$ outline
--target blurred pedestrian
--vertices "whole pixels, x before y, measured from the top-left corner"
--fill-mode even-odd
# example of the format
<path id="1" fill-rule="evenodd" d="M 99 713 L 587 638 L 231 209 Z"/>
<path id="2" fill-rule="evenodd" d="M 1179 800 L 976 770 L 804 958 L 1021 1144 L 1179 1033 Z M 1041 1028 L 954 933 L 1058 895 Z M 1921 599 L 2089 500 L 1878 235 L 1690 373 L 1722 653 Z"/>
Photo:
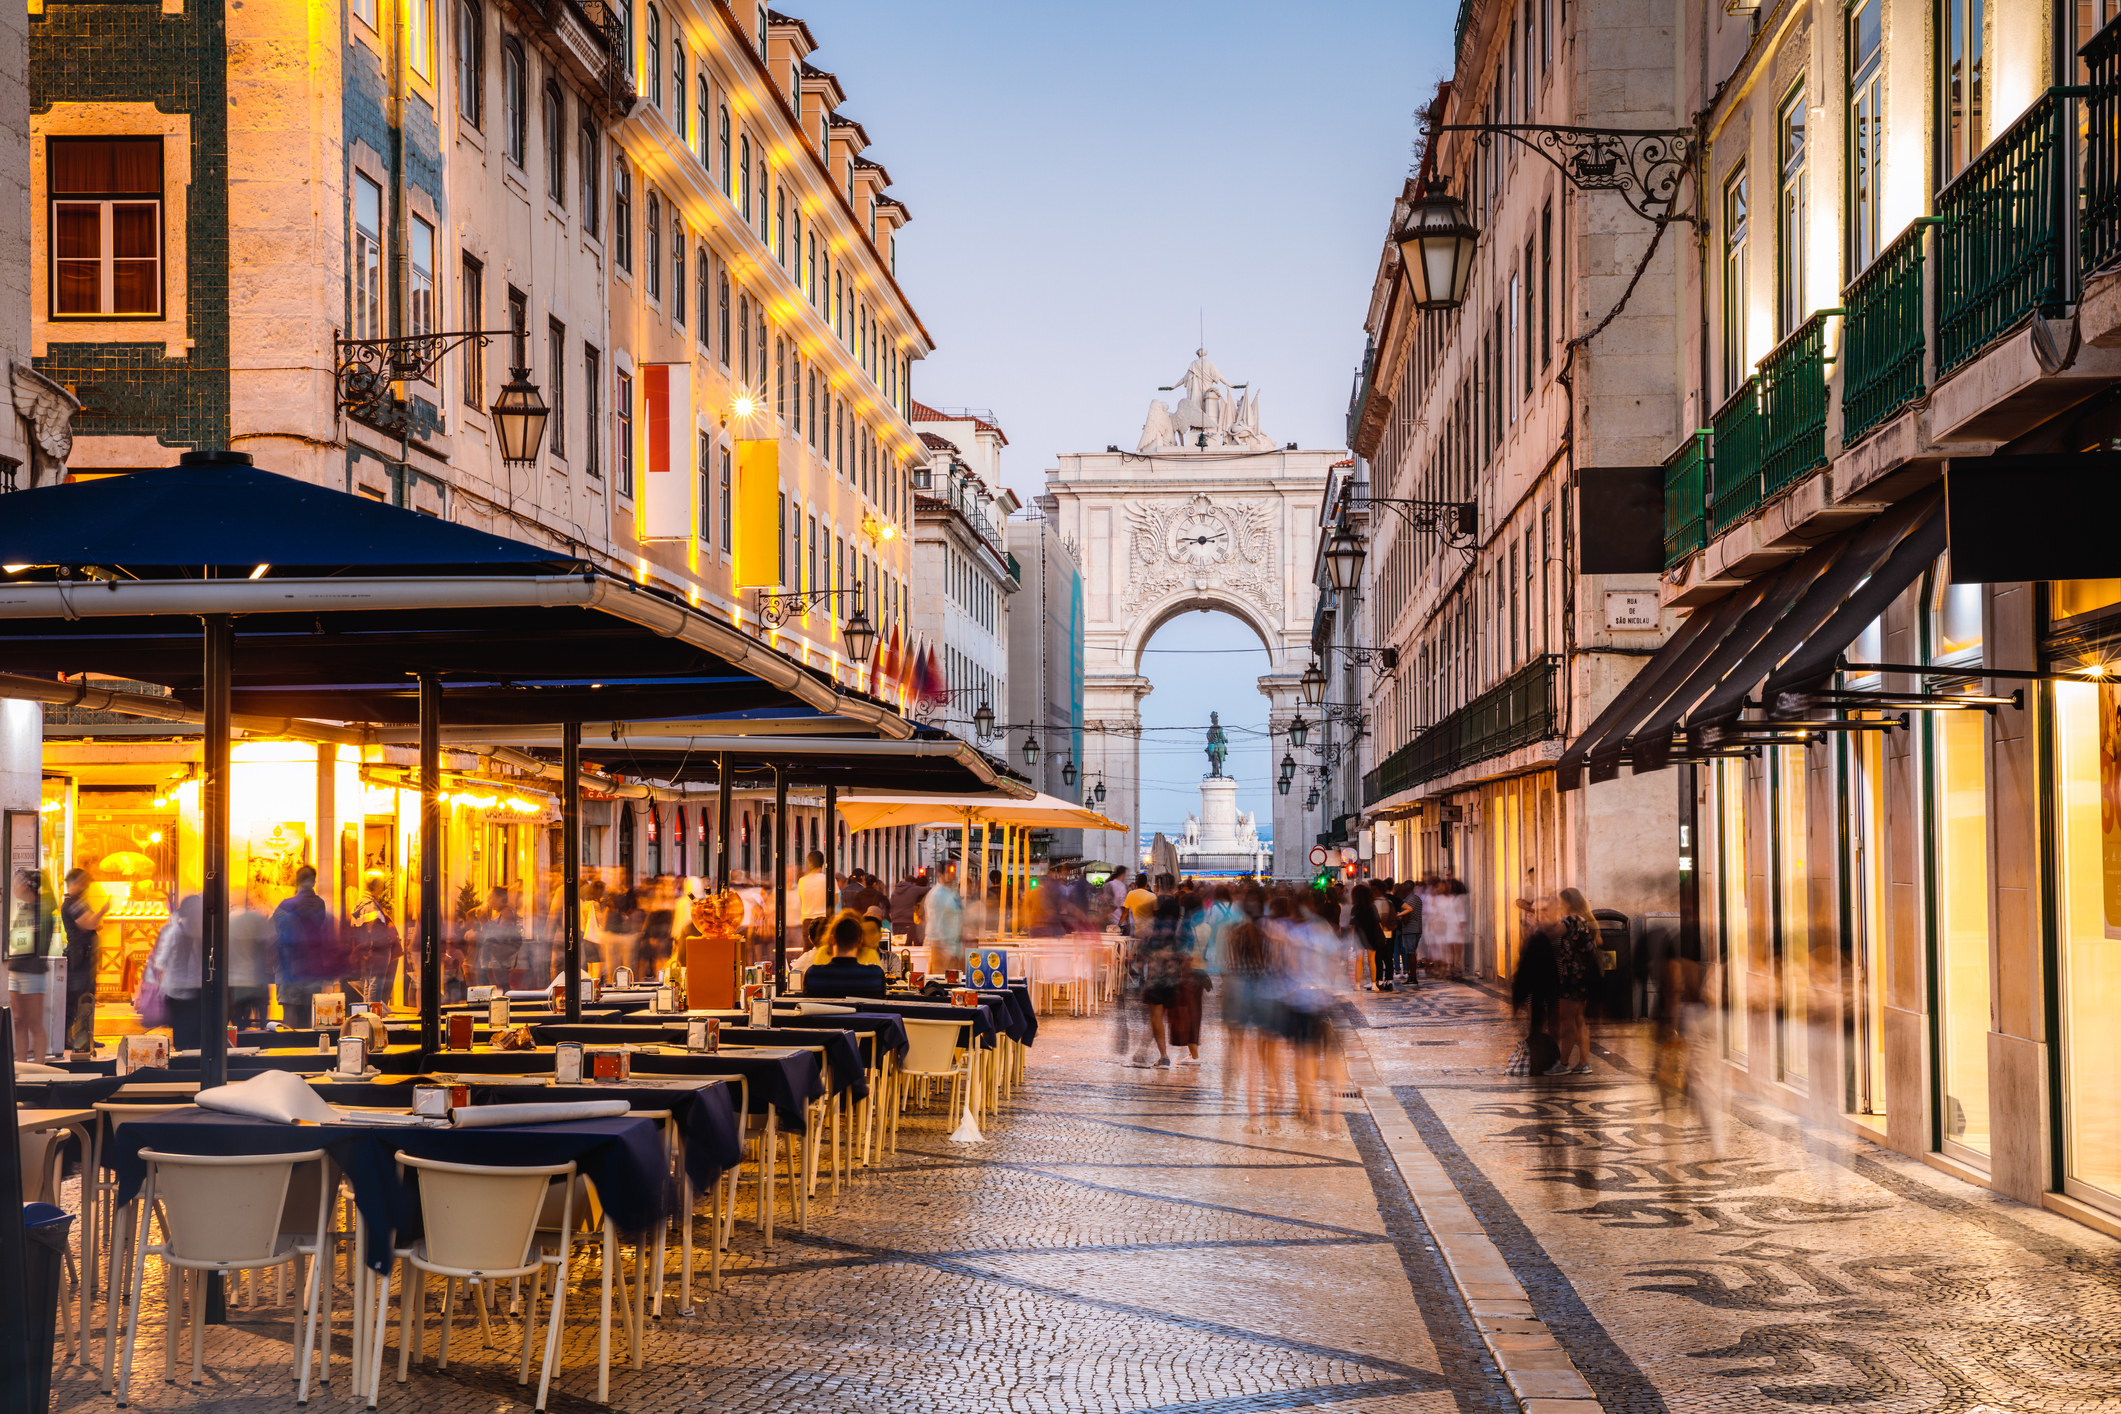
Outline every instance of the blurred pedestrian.
<path id="1" fill-rule="evenodd" d="M 1513 1008 L 1527 1012 L 1524 1052 L 1525 1073 L 1536 1075 L 1558 1075 L 1567 1071 L 1553 1034 L 1562 988 L 1558 946 L 1562 933 L 1562 912 L 1552 900 L 1541 900 L 1521 938 L 1517 964 L 1512 981 Z"/>
<path id="2" fill-rule="evenodd" d="M 480 983 L 512 990 L 524 939 L 524 929 L 511 891 L 499 886 L 490 889 L 486 906 L 480 913 L 477 924 L 477 969 Z"/>
<path id="3" fill-rule="evenodd" d="M 240 1028 L 261 1029 L 270 1017 L 271 989 L 275 974 L 277 954 L 275 927 L 270 916 L 255 908 L 246 907 L 233 913 L 229 922 L 228 1013 L 230 1023 Z"/>
<path id="4" fill-rule="evenodd" d="M 320 991 L 338 991 L 347 969 L 344 942 L 323 899 L 316 893 L 317 870 L 306 863 L 295 870 L 296 891 L 276 906 L 271 917 L 276 941 L 278 982 L 283 1019 L 298 1029 L 309 1027 L 313 998 Z"/>
<path id="5" fill-rule="evenodd" d="M 1560 986 L 1555 1035 L 1562 1064 L 1568 1065 L 1573 1054 L 1577 1059 L 1571 1068 L 1576 1073 L 1591 1073 L 1590 1046 L 1586 1014 L 1591 992 L 1599 973 L 1596 954 L 1601 939 L 1596 920 L 1583 894 L 1572 887 L 1560 892 L 1561 932 L 1556 947 Z"/>
<path id="6" fill-rule="evenodd" d="M 392 918 L 388 877 L 379 871 L 369 873 L 363 881 L 363 895 L 354 907 L 348 921 L 348 963 L 364 1001 L 373 1007 L 389 1005 L 393 999 L 394 982 L 402 949 L 401 938 Z"/>
<path id="7" fill-rule="evenodd" d="M 85 1055 L 92 1054 L 99 933 L 112 902 L 106 894 L 100 901 L 91 899 L 92 880 L 87 870 L 76 866 L 67 873 L 58 918 L 65 935 L 66 979 L 64 1016 L 66 1020 L 65 1049 Z"/>
<path id="8" fill-rule="evenodd" d="M 1350 921 L 1358 946 L 1358 975 L 1368 980 L 1362 982 L 1365 990 L 1373 988 L 1380 992 L 1393 990 L 1390 975 L 1389 943 L 1378 915 L 1375 891 L 1369 883 L 1359 883 L 1353 889 L 1350 907 Z"/>

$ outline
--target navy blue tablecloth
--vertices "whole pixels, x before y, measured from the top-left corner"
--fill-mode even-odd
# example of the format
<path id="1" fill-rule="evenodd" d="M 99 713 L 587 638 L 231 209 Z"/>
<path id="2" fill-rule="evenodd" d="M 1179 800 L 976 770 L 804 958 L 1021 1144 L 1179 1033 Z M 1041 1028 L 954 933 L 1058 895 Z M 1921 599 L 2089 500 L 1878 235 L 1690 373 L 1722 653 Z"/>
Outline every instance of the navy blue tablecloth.
<path id="1" fill-rule="evenodd" d="M 774 1017 L 776 1030 L 798 1031 L 838 1031 L 875 1034 L 883 1048 L 902 1058 L 909 1045 L 903 1021 L 897 1014 L 867 1011 L 854 1013 L 800 1013 L 777 1010 Z"/>
<path id="2" fill-rule="evenodd" d="M 864 1011 L 891 1013 L 907 1019 L 923 1020 L 956 1021 L 970 1025 L 977 1040 L 984 1047 L 993 1047 L 1000 1030 L 992 1008 L 986 1005 L 964 1008 L 916 1002 L 913 998 L 888 998 L 883 1000 L 865 999 L 861 1004 Z"/>
<path id="3" fill-rule="evenodd" d="M 741 1131 L 736 1116 L 736 1086 L 718 1076 L 719 1083 L 692 1088 L 670 1088 L 614 1082 L 568 1087 L 496 1076 L 491 1082 L 474 1078 L 465 1082 L 473 1104 L 590 1102 L 624 1098 L 636 1111 L 670 1110 L 684 1141 L 683 1160 L 696 1192 L 708 1192 L 720 1175 L 741 1162 Z M 312 1086 L 320 1096 L 333 1105 L 409 1110 L 412 1102 L 411 1086 L 422 1083 L 448 1083 L 428 1075 L 364 1082 L 327 1082 Z"/>
<path id="4" fill-rule="evenodd" d="M 852 1089 L 856 1100 L 866 1099 L 868 1092 L 866 1070 L 851 1030 L 844 1028 L 793 1029 L 736 1027 L 724 1025 L 719 1032 L 720 1044 L 737 1046 L 824 1047 L 834 1096 Z M 534 1033 L 541 1044 L 569 1041 L 592 1045 L 645 1044 L 684 1045 L 688 1025 L 682 1021 L 665 1021 L 661 1026 L 557 1023 L 536 1027 Z"/>
<path id="5" fill-rule="evenodd" d="M 364 1258 L 375 1271 L 387 1268 L 392 1246 L 408 1243 L 420 1234 L 416 1184 L 400 1178 L 395 1156 L 400 1151 L 422 1158 L 494 1166 L 540 1166 L 572 1162 L 596 1186 L 600 1202 L 621 1232 L 648 1233 L 676 1207 L 665 1157 L 654 1123 L 628 1116 L 476 1129 L 378 1128 L 354 1125 L 293 1125 L 191 1109 L 162 1120 L 134 1120 L 116 1130 L 108 1147 L 119 1181 L 119 1202 L 131 1201 L 147 1175 L 141 1149 L 200 1155 L 263 1155 L 325 1149 L 346 1175 L 368 1229 Z"/>
<path id="6" fill-rule="evenodd" d="M 797 1131 L 804 1129 L 804 1105 L 824 1094 L 819 1057 L 807 1050 L 785 1056 L 735 1050 L 710 1053 L 638 1051 L 632 1054 L 632 1070 L 645 1074 L 742 1075 L 749 1083 L 751 1114 L 762 1114 L 769 1105 L 778 1113 L 782 1127 Z M 552 1073 L 555 1063 L 553 1048 L 543 1047 L 528 1051 L 496 1051 L 450 1052 L 437 1056 L 429 1070 L 467 1075 L 531 1075 Z M 638 1030 L 631 1033 L 634 1043 L 646 1044 L 655 1038 Z M 385 1073 L 414 1074 L 419 1068 L 415 1063 L 395 1073 L 385 1064 Z"/>

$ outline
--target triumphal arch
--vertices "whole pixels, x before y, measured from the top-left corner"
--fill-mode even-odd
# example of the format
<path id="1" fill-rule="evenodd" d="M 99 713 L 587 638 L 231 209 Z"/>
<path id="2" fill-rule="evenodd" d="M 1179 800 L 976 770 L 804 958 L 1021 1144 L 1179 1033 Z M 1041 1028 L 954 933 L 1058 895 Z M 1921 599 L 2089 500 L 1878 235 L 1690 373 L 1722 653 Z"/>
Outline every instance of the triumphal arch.
<path id="1" fill-rule="evenodd" d="M 1061 455 L 1047 474 L 1043 502 L 1082 566 L 1084 606 L 1084 780 L 1106 782 L 1105 814 L 1130 826 L 1127 838 L 1086 832 L 1085 855 L 1134 865 L 1140 828 L 1141 701 L 1152 689 L 1142 670 L 1142 651 L 1159 628 L 1188 611 L 1220 610 L 1249 625 L 1266 649 L 1271 665 L 1257 685 L 1269 701 L 1269 722 L 1278 739 L 1301 706 L 1299 678 L 1310 658 L 1310 633 L 1318 600 L 1314 580 L 1322 495 L 1333 467 L 1348 455 L 1344 450 L 1304 450 L 1274 441 L 1262 431 L 1259 390 L 1228 382 L 1202 349 L 1177 383 L 1166 389 L 1178 398 L 1152 401 L 1135 450 Z M 1272 796 L 1275 874 L 1304 874 L 1308 849 L 1321 826 L 1297 790 Z M 1184 647 L 1184 636 L 1174 630 L 1159 647 Z"/>

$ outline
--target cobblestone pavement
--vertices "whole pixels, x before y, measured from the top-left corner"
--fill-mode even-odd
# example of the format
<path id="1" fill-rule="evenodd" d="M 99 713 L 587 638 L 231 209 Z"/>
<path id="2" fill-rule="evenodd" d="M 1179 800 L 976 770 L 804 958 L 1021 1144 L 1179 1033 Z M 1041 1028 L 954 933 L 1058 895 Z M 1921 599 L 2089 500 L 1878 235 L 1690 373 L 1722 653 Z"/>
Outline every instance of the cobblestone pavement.
<path id="1" fill-rule="evenodd" d="M 1162 1072 L 1127 1065 L 1112 1016 L 1044 1025 L 1027 1081 L 978 1146 L 951 1145 L 940 1114 L 909 1115 L 896 1163 L 859 1175 L 836 1202 L 819 1193 L 808 1235 L 782 1230 L 770 1255 L 746 1219 L 725 1287 L 684 1318 L 669 1308 L 649 1335 L 645 1371 L 613 1370 L 611 1407 L 639 1411 L 1153 1411 L 1216 1414 L 1317 1407 L 1349 1411 L 1504 1411 L 1513 1407 L 1359 1100 L 1342 1097 L 1318 1123 L 1252 1119 L 1221 1090 L 1219 1038 L 1211 1038 L 1203 1065 Z M 162 1384 L 159 1313 L 151 1296 L 133 1387 L 135 1408 L 243 1411 L 289 1408 L 287 1313 L 235 1311 L 233 1327 L 210 1330 L 208 1384 Z M 514 1328 L 495 1322 L 495 1349 L 479 1350 L 474 1326 L 461 1323 L 448 1370 L 434 1370 L 435 1327 L 410 1385 L 385 1384 L 382 1409 L 466 1412 L 530 1407 L 516 1381 Z M 572 1326 L 565 1370 L 548 1405 L 557 1412 L 595 1409 L 593 1332 L 585 1320 Z M 62 1369 L 55 1389 L 58 1410 L 111 1408 L 88 1374 Z M 347 1407 L 345 1293 L 341 1292 L 338 1379 L 311 1407 Z M 593 1283 L 569 1298 L 574 1312 L 593 1310 Z"/>
<path id="2" fill-rule="evenodd" d="M 1500 1002 L 1472 988 L 1448 986 L 1367 1001 L 1359 1044 L 1529 1292 L 1534 1306 L 1609 1410 L 1770 1410 L 1822 1405 L 1982 1414 L 2121 1409 L 2121 1245 L 2059 1216 L 2001 1199 L 1855 1136 L 1798 1123 L 1778 1108 L 1736 1099 L 1717 1116 L 1661 1104 L 1642 1027 L 1610 1027 L 1592 1075 L 1531 1081 L 1501 1074 L 1517 1034 Z"/>

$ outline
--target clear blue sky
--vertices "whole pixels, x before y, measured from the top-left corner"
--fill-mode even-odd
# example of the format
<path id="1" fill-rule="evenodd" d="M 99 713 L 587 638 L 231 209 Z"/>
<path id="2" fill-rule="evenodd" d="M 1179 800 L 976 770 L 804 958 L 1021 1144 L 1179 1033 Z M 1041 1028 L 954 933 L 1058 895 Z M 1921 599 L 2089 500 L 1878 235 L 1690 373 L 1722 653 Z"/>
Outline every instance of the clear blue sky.
<path id="1" fill-rule="evenodd" d="M 1455 5 L 1385 0 L 1177 3 L 1161 0 L 975 4 L 954 0 L 791 0 L 777 7 L 806 21 L 821 45 L 811 62 L 837 75 L 849 96 L 843 112 L 861 122 L 914 220 L 900 233 L 898 277 L 939 349 L 914 370 L 914 394 L 929 403 L 992 408 L 1009 437 L 1004 479 L 1028 500 L 1058 453 L 1135 445 L 1148 402 L 1185 370 L 1205 319 L 1207 347 L 1227 376 L 1262 391 L 1264 431 L 1307 447 L 1341 447 L 1352 372 L 1362 353 L 1362 318 L 1391 207 L 1409 168 L 1416 113 L 1447 65 Z M 1143 705 L 1152 724 L 1205 727 L 1210 709 L 1263 728 L 1266 704 L 1253 685 L 1265 656 L 1150 654 L 1145 667 L 1158 689 Z M 1146 827 L 1172 829 L 1197 802 L 1200 738 L 1190 738 L 1191 761 L 1145 753 Z M 1186 615 L 1157 635 L 1156 648 L 1256 646 L 1257 640 L 1222 615 Z M 1269 766 L 1233 751 L 1245 808 L 1266 812 Z M 1150 732 L 1147 748 L 1177 734 Z"/>

